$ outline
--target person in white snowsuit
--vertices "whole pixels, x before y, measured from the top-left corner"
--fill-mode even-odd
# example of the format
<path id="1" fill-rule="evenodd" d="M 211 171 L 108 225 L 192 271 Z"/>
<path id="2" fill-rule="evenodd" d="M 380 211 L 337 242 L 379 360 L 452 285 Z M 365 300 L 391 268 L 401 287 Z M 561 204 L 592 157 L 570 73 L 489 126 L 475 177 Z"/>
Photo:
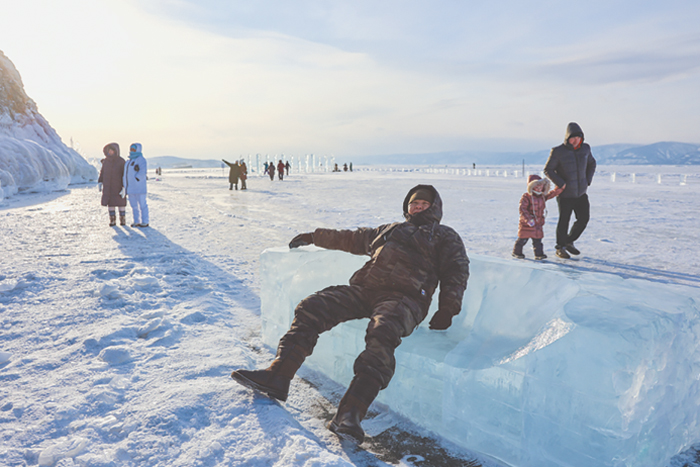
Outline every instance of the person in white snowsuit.
<path id="1" fill-rule="evenodd" d="M 124 167 L 123 183 L 124 187 L 123 196 L 127 197 L 132 209 L 133 219 L 132 227 L 149 227 L 149 212 L 147 204 L 147 162 L 142 153 L 142 145 L 139 143 L 133 143 L 130 147 L 129 158 Z"/>

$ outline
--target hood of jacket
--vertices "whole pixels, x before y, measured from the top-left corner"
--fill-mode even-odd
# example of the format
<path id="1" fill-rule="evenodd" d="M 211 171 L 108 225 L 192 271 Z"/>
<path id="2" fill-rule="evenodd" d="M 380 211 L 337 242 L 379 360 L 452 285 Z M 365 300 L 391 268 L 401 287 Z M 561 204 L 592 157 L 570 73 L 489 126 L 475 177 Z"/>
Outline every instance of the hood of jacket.
<path id="1" fill-rule="evenodd" d="M 103 152 L 105 156 L 110 157 L 119 157 L 120 155 L 120 149 L 118 143 L 109 143 L 103 148 Z M 108 152 L 109 149 L 113 149 L 116 153 L 112 156 L 109 155 Z"/>
<path id="2" fill-rule="evenodd" d="M 130 148 L 129 159 L 133 160 L 134 159 L 142 156 L 142 145 L 139 143 L 131 143 Z"/>
<path id="3" fill-rule="evenodd" d="M 442 215 L 442 201 L 438 192 L 432 185 L 417 185 L 408 192 L 403 202 L 403 214 L 407 221 L 417 225 L 423 225 L 441 221 Z M 430 207 L 426 210 L 413 215 L 408 214 L 408 205 L 411 197 L 418 189 L 423 189 L 431 191 L 434 195 L 434 199 Z"/>
<path id="4" fill-rule="evenodd" d="M 570 122 L 567 126 L 564 142 L 569 147 L 569 138 L 576 136 L 581 136 L 581 142 L 583 143 L 585 139 L 584 134 L 581 128 L 578 124 L 574 122 Z"/>
<path id="5" fill-rule="evenodd" d="M 545 180 L 537 175 L 530 175 L 528 178 L 527 192 L 532 196 L 535 189 L 539 192 L 543 194 L 547 194 L 549 192 L 550 184 L 549 180 L 545 178 Z"/>

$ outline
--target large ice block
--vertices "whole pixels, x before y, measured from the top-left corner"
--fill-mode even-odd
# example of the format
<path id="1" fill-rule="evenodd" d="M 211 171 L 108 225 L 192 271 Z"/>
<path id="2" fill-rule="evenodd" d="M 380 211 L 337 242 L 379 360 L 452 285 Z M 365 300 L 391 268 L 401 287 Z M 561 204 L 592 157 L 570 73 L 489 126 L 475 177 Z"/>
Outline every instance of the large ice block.
<path id="1" fill-rule="evenodd" d="M 487 454 L 514 466 L 661 467 L 675 454 L 700 440 L 700 293 L 699 289 L 581 271 L 552 264 L 514 261 L 471 255 L 471 273 L 462 311 L 448 331 L 430 331 L 425 320 L 396 350 L 397 371 L 389 387 L 380 393 L 379 400 L 417 423 L 468 449 Z M 368 258 L 311 246 L 292 250 L 285 248 L 264 251 L 261 258 L 262 320 L 264 341 L 274 349 L 293 319 L 293 309 L 302 298 L 329 285 L 343 284 Z M 364 347 L 364 334 L 368 319 L 345 323 L 322 335 L 307 364 L 346 386 L 351 379 L 353 362 Z M 437 308 L 436 292 L 430 314 Z"/>

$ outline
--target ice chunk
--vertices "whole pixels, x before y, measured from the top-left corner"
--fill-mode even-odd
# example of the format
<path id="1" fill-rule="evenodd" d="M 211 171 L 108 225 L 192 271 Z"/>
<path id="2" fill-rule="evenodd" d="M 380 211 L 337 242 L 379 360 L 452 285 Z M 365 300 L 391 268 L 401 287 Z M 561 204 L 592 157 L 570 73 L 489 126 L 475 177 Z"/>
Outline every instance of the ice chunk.
<path id="1" fill-rule="evenodd" d="M 12 355 L 12 354 L 8 352 L 0 351 L 0 364 L 9 361 Z"/>
<path id="2" fill-rule="evenodd" d="M 117 365 L 128 362 L 132 360 L 131 352 L 127 347 L 119 346 L 114 346 L 112 347 L 108 347 L 102 350 L 98 356 L 102 360 L 107 363 L 113 365 Z"/>
<path id="3" fill-rule="evenodd" d="M 396 350 L 396 376 L 378 398 L 398 413 L 464 447 L 518 466 L 663 466 L 673 456 L 700 439 L 697 429 L 700 418 L 700 326 L 698 319 L 700 292 L 693 288 L 560 268 L 555 264 L 527 263 L 471 255 L 471 275 L 462 311 L 448 331 L 430 331 L 426 320 Z M 306 296 L 329 285 L 343 284 L 368 258 L 312 247 L 289 250 L 285 248 L 266 250 L 261 257 L 261 275 L 263 340 L 274 349 L 291 322 L 295 305 Z M 365 320 L 347 322 L 322 335 L 307 364 L 345 385 L 351 380 L 354 360 L 364 347 Z M 429 316 L 437 309 L 437 292 Z"/>
<path id="4" fill-rule="evenodd" d="M 102 297 L 111 298 L 117 298 L 120 296 L 119 292 L 119 286 L 112 284 L 105 284 L 100 288 L 99 293 Z"/>
<path id="5" fill-rule="evenodd" d="M 53 466 L 54 464 L 62 459 L 75 457 L 80 454 L 86 449 L 88 442 L 87 438 L 77 437 L 72 439 L 65 439 L 50 447 L 45 449 L 40 453 L 38 461 L 39 466 Z"/>

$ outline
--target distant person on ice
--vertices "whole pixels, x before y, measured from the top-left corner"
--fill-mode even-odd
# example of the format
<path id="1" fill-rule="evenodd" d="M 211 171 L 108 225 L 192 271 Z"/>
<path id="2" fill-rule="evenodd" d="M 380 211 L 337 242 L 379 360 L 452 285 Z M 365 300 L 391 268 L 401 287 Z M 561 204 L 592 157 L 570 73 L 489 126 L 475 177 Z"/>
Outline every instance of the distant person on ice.
<path id="1" fill-rule="evenodd" d="M 241 184 L 241 190 L 246 190 L 247 188 L 247 182 L 246 184 L 247 176 L 247 166 L 244 160 L 242 158 L 239 163 L 239 167 Z"/>
<path id="2" fill-rule="evenodd" d="M 574 246 L 574 242 L 578 239 L 585 229 L 590 217 L 590 206 L 587 194 L 587 189 L 592 182 L 596 167 L 596 161 L 591 153 L 590 146 L 584 142 L 584 134 L 578 123 L 570 122 L 567 127 L 564 143 L 552 149 L 548 160 L 544 168 L 545 175 L 558 187 L 564 188 L 563 192 L 557 197 L 559 212 L 559 219 L 556 231 L 556 255 L 561 258 L 569 259 L 571 254 L 577 255 L 581 252 Z M 569 232 L 569 225 L 572 212 L 576 215 L 576 220 Z"/>
<path id="3" fill-rule="evenodd" d="M 275 171 L 275 167 L 274 163 L 270 163 L 268 167 L 268 174 L 270 178 L 271 181 L 275 180 L 274 179 Z"/>
<path id="4" fill-rule="evenodd" d="M 101 201 L 102 206 L 107 206 L 110 220 L 109 226 L 116 226 L 116 212 L 118 207 L 120 218 L 120 225 L 126 225 L 125 219 L 126 201 L 120 194 L 123 188 L 123 178 L 125 162 L 120 155 L 120 149 L 118 143 L 111 143 L 102 148 L 106 158 L 102 160 L 102 167 L 99 176 L 98 181 L 101 185 L 102 196 Z"/>
<path id="5" fill-rule="evenodd" d="M 149 212 L 147 204 L 147 162 L 142 153 L 142 145 L 139 143 L 133 143 L 130 147 L 129 159 L 126 163 L 123 178 L 124 189 L 122 197 L 128 197 L 129 203 L 132 209 L 133 221 L 131 227 L 149 227 Z"/>
<path id="6" fill-rule="evenodd" d="M 528 178 L 527 192 L 523 194 L 520 200 L 519 211 L 520 215 L 518 233 L 518 238 L 515 243 L 512 255 L 517 258 L 524 259 L 523 248 L 530 238 L 532 240 L 535 260 L 542 260 L 548 258 L 544 253 L 542 239 L 544 235 L 543 227 L 545 223 L 546 209 L 546 201 L 555 197 L 561 193 L 566 186 L 549 191 L 550 183 L 548 179 L 542 179 L 540 176 L 532 174 Z"/>
<path id="7" fill-rule="evenodd" d="M 370 319 L 365 338 L 366 347 L 354 363 L 354 377 L 328 427 L 332 432 L 362 442 L 364 437 L 361 421 L 380 390 L 386 388 L 395 372 L 394 349 L 425 319 L 436 287 L 440 285 L 439 308 L 430 321 L 430 329 L 445 330 L 451 325 L 453 317 L 460 312 L 469 274 L 469 260 L 462 240 L 456 230 L 440 224 L 442 216 L 442 201 L 436 189 L 429 185 L 418 185 L 410 190 L 403 201 L 403 211 L 406 221 L 355 230 L 316 229 L 313 233 L 300 234 L 289 243 L 290 248 L 313 244 L 324 248 L 371 256 L 367 263 L 350 278 L 349 285 L 330 286 L 302 300 L 295 309 L 295 317 L 288 332 L 280 340 L 276 357 L 268 369 L 254 371 L 238 369 L 231 376 L 241 384 L 283 401 L 287 399 L 290 382 L 306 358 L 312 353 L 320 334 L 345 321 L 364 318 Z"/>
<path id="8" fill-rule="evenodd" d="M 277 167 L 278 176 L 279 180 L 283 180 L 285 172 L 285 164 L 281 161 L 283 160 L 279 160 Z"/>
<path id="9" fill-rule="evenodd" d="M 229 182 L 230 186 L 229 190 L 233 190 L 234 185 L 237 191 L 238 189 L 238 182 L 240 175 L 240 167 L 237 161 L 233 163 L 230 163 L 222 159 L 222 163 L 223 162 L 230 167 L 229 176 Z"/>

